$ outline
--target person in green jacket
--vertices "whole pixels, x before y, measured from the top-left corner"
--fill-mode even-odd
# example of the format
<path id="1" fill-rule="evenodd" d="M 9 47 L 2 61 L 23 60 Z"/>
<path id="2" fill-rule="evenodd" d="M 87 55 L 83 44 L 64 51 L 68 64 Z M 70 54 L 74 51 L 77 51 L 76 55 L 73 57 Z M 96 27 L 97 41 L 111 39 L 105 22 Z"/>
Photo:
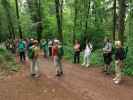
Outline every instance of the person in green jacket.
<path id="1" fill-rule="evenodd" d="M 26 48 L 26 44 L 24 40 L 21 39 L 18 44 L 18 50 L 20 58 L 20 61 L 23 62 L 26 60 L 25 52 Z"/>
<path id="2" fill-rule="evenodd" d="M 44 57 L 48 58 L 48 50 L 49 52 L 48 47 L 48 42 L 45 40 L 43 40 L 42 43 L 42 48 L 44 53 Z"/>

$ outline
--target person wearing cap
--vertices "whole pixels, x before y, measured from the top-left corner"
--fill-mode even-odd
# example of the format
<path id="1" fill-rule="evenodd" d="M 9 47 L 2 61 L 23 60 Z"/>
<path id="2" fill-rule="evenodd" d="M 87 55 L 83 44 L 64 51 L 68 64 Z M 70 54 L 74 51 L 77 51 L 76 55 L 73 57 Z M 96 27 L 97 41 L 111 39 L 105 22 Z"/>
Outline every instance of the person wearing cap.
<path id="1" fill-rule="evenodd" d="M 63 70 L 61 61 L 62 59 L 62 57 L 64 53 L 63 48 L 59 40 L 54 40 L 54 44 L 52 50 L 52 56 L 54 63 L 54 64 L 56 67 L 56 72 L 57 72 L 56 76 L 60 76 L 63 75 Z"/>
<path id="2" fill-rule="evenodd" d="M 31 46 L 33 54 L 32 53 L 31 63 L 32 61 L 31 68 L 31 76 L 35 77 L 39 77 L 39 60 L 38 62 L 39 55 L 39 51 L 38 42 L 39 41 L 35 40 L 33 42 L 32 48 Z"/>
<path id="3" fill-rule="evenodd" d="M 122 79 L 122 75 L 121 70 L 123 66 L 124 54 L 124 48 L 122 46 L 121 41 L 116 41 L 115 44 L 116 48 L 115 55 L 115 74 L 116 74 L 114 79 L 113 80 L 115 84 L 119 84 L 120 83 Z"/>

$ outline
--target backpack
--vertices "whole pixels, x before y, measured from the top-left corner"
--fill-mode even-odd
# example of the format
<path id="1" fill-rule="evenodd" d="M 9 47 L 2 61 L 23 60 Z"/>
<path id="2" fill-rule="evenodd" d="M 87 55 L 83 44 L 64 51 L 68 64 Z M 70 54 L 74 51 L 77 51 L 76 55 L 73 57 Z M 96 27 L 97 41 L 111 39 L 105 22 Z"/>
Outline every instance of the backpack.
<path id="1" fill-rule="evenodd" d="M 25 44 L 22 40 L 21 42 L 19 42 L 18 46 L 19 52 L 23 52 L 25 49 Z"/>
<path id="2" fill-rule="evenodd" d="M 34 55 L 35 51 L 34 53 L 34 48 L 33 47 L 29 47 L 28 54 L 29 59 L 33 59 Z"/>
<path id="3" fill-rule="evenodd" d="M 63 54 L 64 56 L 64 51 L 63 47 L 59 47 L 61 48 L 58 48 L 58 57 L 61 58 L 62 58 Z"/>

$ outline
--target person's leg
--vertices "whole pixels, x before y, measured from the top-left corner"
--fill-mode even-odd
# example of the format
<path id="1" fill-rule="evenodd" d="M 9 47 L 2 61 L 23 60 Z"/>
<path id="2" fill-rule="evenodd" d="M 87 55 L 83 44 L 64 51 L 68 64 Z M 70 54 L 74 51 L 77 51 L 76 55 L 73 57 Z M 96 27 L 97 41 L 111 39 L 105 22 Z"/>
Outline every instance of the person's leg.
<path id="1" fill-rule="evenodd" d="M 118 62 L 116 61 L 115 71 L 116 73 L 116 77 L 113 79 L 115 84 L 119 84 L 119 83 L 121 80 L 121 73 L 120 62 Z"/>
<path id="2" fill-rule="evenodd" d="M 25 62 L 26 58 L 26 55 L 24 50 L 23 55 L 23 59 Z"/>
<path id="3" fill-rule="evenodd" d="M 23 60 L 23 56 L 22 58 L 23 55 L 21 51 L 19 54 L 20 58 L 20 62 L 24 61 Z"/>
<path id="4" fill-rule="evenodd" d="M 107 74 L 111 74 L 112 61 L 112 54 L 109 54 L 108 59 L 108 63 L 107 70 Z"/>
<path id="5" fill-rule="evenodd" d="M 122 75 L 121 70 L 122 63 L 121 60 L 118 64 L 118 70 L 117 68 L 118 71 L 117 76 L 117 80 L 115 80 L 119 83 L 120 83 Z"/>
<path id="6" fill-rule="evenodd" d="M 63 68 L 62 63 L 60 58 L 59 60 L 59 66 L 61 76 L 63 73 Z"/>
<path id="7" fill-rule="evenodd" d="M 84 54 L 83 61 L 82 67 L 83 66 L 85 66 L 86 62 L 86 54 Z"/>
<path id="8" fill-rule="evenodd" d="M 80 52 L 77 52 L 77 62 L 79 65 L 80 61 Z"/>
<path id="9" fill-rule="evenodd" d="M 89 67 L 90 65 L 90 55 L 87 55 L 87 63 L 86 67 Z"/>
<path id="10" fill-rule="evenodd" d="M 35 59 L 32 59 L 31 62 L 31 75 L 34 76 L 35 74 L 35 66 L 36 62 Z"/>
<path id="11" fill-rule="evenodd" d="M 39 69 L 40 65 L 39 64 L 39 60 L 37 59 L 34 61 L 36 62 L 35 65 L 35 75 L 36 73 L 35 77 L 39 77 L 40 73 Z"/>
<path id="12" fill-rule="evenodd" d="M 74 64 L 76 64 L 76 52 L 74 52 Z"/>
<path id="13" fill-rule="evenodd" d="M 107 59 L 106 54 L 103 54 L 104 61 L 104 65 L 103 72 L 107 72 Z"/>

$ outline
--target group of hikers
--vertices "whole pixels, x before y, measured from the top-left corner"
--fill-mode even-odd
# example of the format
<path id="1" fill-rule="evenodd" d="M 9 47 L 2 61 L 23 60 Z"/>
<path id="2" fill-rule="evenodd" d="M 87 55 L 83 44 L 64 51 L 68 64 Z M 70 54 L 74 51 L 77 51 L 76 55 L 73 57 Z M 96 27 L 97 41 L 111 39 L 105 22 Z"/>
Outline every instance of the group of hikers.
<path id="1" fill-rule="evenodd" d="M 61 76 L 65 73 L 63 73 L 63 68 L 62 61 L 64 54 L 64 49 L 63 45 L 61 41 L 57 39 L 49 39 L 47 40 L 43 39 L 40 41 L 39 41 L 36 39 L 31 38 L 31 39 L 24 40 L 22 39 L 18 39 L 16 42 L 16 48 L 17 56 L 19 56 L 20 60 L 23 63 L 26 59 L 26 55 L 30 60 L 31 64 L 31 76 L 34 77 L 38 77 L 40 76 L 39 67 L 39 62 L 40 50 L 42 50 L 45 58 L 50 59 L 52 60 L 56 70 L 56 76 Z M 115 62 L 115 77 L 113 80 L 113 81 L 115 84 L 119 84 L 122 80 L 122 75 L 121 70 L 124 65 L 124 59 L 126 58 L 126 54 L 125 50 L 122 45 L 121 41 L 115 41 L 115 46 L 114 48 L 112 41 L 105 37 L 103 50 L 104 65 L 105 63 L 103 71 L 104 72 L 107 74 L 110 74 L 111 72 L 113 57 L 114 54 L 115 58 L 114 56 Z M 93 49 L 93 44 L 88 41 L 86 41 L 84 48 L 81 49 L 81 46 L 80 41 L 76 40 L 74 45 L 73 48 L 74 53 L 73 60 L 74 64 L 80 64 L 80 54 L 83 50 L 83 64 L 82 62 L 81 66 L 89 67 L 91 62 L 90 63 L 91 56 Z M 115 51 L 114 49 L 115 47 Z"/>
<path id="2" fill-rule="evenodd" d="M 104 45 L 102 50 L 103 52 L 104 65 L 103 72 L 104 72 L 108 75 L 111 74 L 112 65 L 113 59 L 114 57 L 115 63 L 115 79 L 114 77 L 113 81 L 115 84 L 119 84 L 122 80 L 122 69 L 124 66 L 124 61 L 126 58 L 128 50 L 128 47 L 124 48 L 122 45 L 121 41 L 115 41 L 114 46 L 113 45 L 112 41 L 108 38 L 106 37 L 104 40 Z M 83 54 L 84 54 L 83 58 L 83 62 L 82 66 L 84 66 L 89 67 L 90 65 L 90 61 L 93 48 L 93 45 L 89 42 L 87 40 L 85 48 L 83 48 Z M 74 63 L 80 63 L 80 50 L 81 52 L 80 47 L 81 49 L 80 45 L 80 42 L 78 41 L 76 41 L 74 47 Z"/>

